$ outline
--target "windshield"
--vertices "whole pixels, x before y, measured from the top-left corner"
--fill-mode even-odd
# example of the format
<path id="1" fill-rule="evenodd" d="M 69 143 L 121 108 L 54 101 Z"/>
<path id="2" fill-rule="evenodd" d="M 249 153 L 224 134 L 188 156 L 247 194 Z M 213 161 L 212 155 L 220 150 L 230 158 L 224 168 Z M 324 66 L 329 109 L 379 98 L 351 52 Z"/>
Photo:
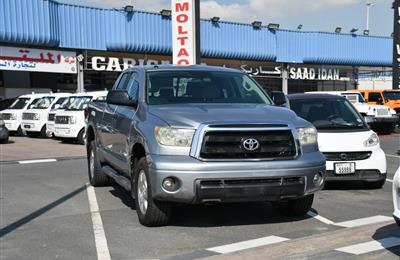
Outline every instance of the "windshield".
<path id="1" fill-rule="evenodd" d="M 290 101 L 290 108 L 299 116 L 310 122 L 319 130 L 346 129 L 364 129 L 366 126 L 362 118 L 347 99 L 337 98 L 324 99 L 316 98 L 314 99 L 298 99 Z"/>
<path id="2" fill-rule="evenodd" d="M 55 97 L 42 97 L 44 98 L 36 99 L 29 105 L 28 109 L 45 109 L 49 108 L 53 101 L 54 101 Z"/>
<path id="3" fill-rule="evenodd" d="M 199 71 L 163 71 L 161 72 L 149 72 L 147 82 L 147 100 L 149 105 L 169 104 L 190 103 L 238 103 L 261 104 L 272 104 L 270 100 L 264 93 L 256 82 L 248 76 L 240 73 L 219 72 Z"/>
<path id="4" fill-rule="evenodd" d="M 384 96 L 387 101 L 394 100 L 400 100 L 400 91 L 385 91 L 384 94 Z"/>
<path id="5" fill-rule="evenodd" d="M 25 108 L 25 107 L 28 103 L 30 99 L 31 98 L 18 98 L 18 99 L 14 101 L 14 103 L 8 108 L 11 109 L 21 109 Z"/>
<path id="6" fill-rule="evenodd" d="M 66 97 L 62 97 L 58 99 L 51 107 L 51 109 L 56 109 L 56 106 L 59 105 L 58 108 L 60 108 L 60 107 L 67 99 Z"/>
<path id="7" fill-rule="evenodd" d="M 73 99 L 71 99 L 69 104 L 67 105 L 66 110 L 82 110 L 86 107 L 87 103 L 93 98 L 90 96 L 82 96 L 78 97 L 74 97 Z"/>
<path id="8" fill-rule="evenodd" d="M 366 103 L 364 98 L 363 97 L 360 93 L 342 93 L 342 96 L 346 97 L 346 99 L 350 101 L 352 103 Z"/>

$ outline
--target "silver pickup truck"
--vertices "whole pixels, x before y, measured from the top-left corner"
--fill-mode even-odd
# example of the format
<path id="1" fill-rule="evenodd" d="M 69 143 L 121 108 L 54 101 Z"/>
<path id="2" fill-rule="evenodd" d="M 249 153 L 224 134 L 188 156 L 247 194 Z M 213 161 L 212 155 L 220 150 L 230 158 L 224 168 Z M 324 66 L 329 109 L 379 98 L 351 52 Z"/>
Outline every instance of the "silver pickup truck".
<path id="1" fill-rule="evenodd" d="M 135 201 L 136 209 L 140 222 L 146 226 L 157 226 L 169 224 L 174 203 L 196 204 L 261 201 L 272 202 L 283 215 L 300 216 L 306 214 L 312 205 L 314 193 L 323 188 L 325 177 L 325 158 L 318 150 L 316 129 L 308 122 L 298 117 L 291 110 L 275 106 L 255 80 L 240 71 L 226 68 L 203 66 L 180 66 L 165 65 L 132 68 L 125 71 L 120 75 L 105 101 L 91 102 L 86 111 L 87 119 L 86 140 L 90 183 L 94 186 L 108 185 L 112 179 L 130 192 Z"/>

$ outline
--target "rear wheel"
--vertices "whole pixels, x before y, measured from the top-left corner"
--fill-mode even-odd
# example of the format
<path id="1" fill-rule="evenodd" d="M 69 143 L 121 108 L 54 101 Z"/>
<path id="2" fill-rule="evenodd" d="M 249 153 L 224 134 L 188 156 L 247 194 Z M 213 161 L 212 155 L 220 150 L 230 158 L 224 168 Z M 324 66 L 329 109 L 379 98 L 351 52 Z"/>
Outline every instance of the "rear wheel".
<path id="1" fill-rule="evenodd" d="M 138 215 L 139 220 L 142 225 L 150 227 L 167 225 L 170 221 L 172 210 L 171 204 L 167 202 L 163 202 L 157 201 L 153 199 L 149 179 L 148 168 L 146 158 L 142 157 L 137 163 L 135 169 L 134 182 L 132 188 L 134 187 L 135 201 L 136 210 Z"/>
<path id="2" fill-rule="evenodd" d="M 98 161 L 96 147 L 94 141 L 92 141 L 89 145 L 87 149 L 88 157 L 88 172 L 90 184 L 95 187 L 104 186 L 110 185 L 109 184 L 109 177 L 105 174 L 103 173 L 101 169 L 100 164 Z"/>
<path id="3" fill-rule="evenodd" d="M 299 217 L 304 215 L 311 209 L 314 197 L 314 195 L 312 194 L 296 199 L 291 199 L 287 201 L 278 202 L 274 204 L 275 208 L 277 209 L 279 213 L 285 216 L 292 217 Z"/>
<path id="4" fill-rule="evenodd" d="M 84 145 L 85 143 L 85 129 L 82 129 L 79 133 L 77 138 L 77 142 L 80 144 Z"/>

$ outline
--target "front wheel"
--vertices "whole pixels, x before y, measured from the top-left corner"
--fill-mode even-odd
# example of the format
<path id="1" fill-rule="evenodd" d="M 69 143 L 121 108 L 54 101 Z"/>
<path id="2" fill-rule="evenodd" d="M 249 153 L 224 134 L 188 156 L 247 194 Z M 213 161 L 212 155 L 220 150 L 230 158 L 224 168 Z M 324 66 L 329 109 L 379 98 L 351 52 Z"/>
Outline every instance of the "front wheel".
<path id="1" fill-rule="evenodd" d="M 290 199 L 287 201 L 278 202 L 274 204 L 275 208 L 277 209 L 279 213 L 285 216 L 292 217 L 298 217 L 303 216 L 311 209 L 314 197 L 314 195 L 312 194 L 296 199 Z"/>
<path id="2" fill-rule="evenodd" d="M 95 143 L 93 140 L 89 145 L 87 149 L 88 157 L 88 172 L 90 184 L 95 187 L 104 186 L 110 185 L 109 184 L 109 177 L 105 174 L 103 172 L 100 167 L 100 165 L 98 161 Z"/>
<path id="3" fill-rule="evenodd" d="M 84 145 L 85 143 L 85 129 L 82 129 L 79 133 L 77 138 L 77 142 L 80 144 Z"/>
<path id="4" fill-rule="evenodd" d="M 142 157 L 135 166 L 134 180 L 135 180 L 132 187 L 134 187 L 135 203 L 136 209 L 140 223 L 143 225 L 148 227 L 163 226 L 168 224 L 170 220 L 172 211 L 171 205 L 170 203 L 157 201 L 153 199 L 149 179 L 148 168 L 146 158 Z"/>

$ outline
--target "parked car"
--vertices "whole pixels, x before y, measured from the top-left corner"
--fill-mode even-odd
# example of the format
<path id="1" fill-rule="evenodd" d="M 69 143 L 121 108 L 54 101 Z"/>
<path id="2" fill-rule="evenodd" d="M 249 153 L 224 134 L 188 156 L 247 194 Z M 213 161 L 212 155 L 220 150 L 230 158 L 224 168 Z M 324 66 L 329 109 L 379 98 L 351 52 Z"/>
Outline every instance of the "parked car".
<path id="1" fill-rule="evenodd" d="M 308 92 L 306 93 L 325 94 L 340 95 L 346 97 L 354 106 L 363 117 L 370 126 L 372 130 L 380 134 L 389 134 L 393 132 L 396 126 L 398 118 L 395 111 L 385 106 L 381 105 L 368 104 L 360 93 L 353 92 L 331 91 L 321 92 Z"/>
<path id="2" fill-rule="evenodd" d="M 393 179 L 392 192 L 394 208 L 394 211 L 393 216 L 397 224 L 400 226 L 400 167 L 399 167 L 396 172 Z"/>
<path id="3" fill-rule="evenodd" d="M 1 114 L 2 117 L 8 130 L 12 133 L 17 133 L 18 135 L 22 135 L 23 133 L 21 125 L 22 121 L 22 115 L 27 109 L 30 104 L 38 102 L 38 101 L 44 96 L 49 94 L 29 94 L 27 95 L 23 95 L 18 97 L 11 106 L 7 109 L 2 111 Z"/>
<path id="4" fill-rule="evenodd" d="M 22 121 L 21 125 L 23 132 L 24 130 L 29 137 L 48 137 L 47 132 L 47 125 L 48 115 L 50 111 L 53 104 L 57 103 L 59 99 L 64 99 L 70 95 L 69 93 L 52 93 L 44 96 L 35 102 L 33 102 L 29 105 L 27 109 L 22 115 Z"/>
<path id="5" fill-rule="evenodd" d="M 4 110 L 8 108 L 15 102 L 16 98 L 7 98 L 9 99 L 4 99 L 0 100 L 0 111 Z"/>
<path id="6" fill-rule="evenodd" d="M 107 95 L 107 91 L 98 91 L 94 92 L 81 93 L 80 95 L 74 96 L 72 101 L 69 103 L 65 109 L 57 112 L 55 116 L 54 137 L 61 139 L 62 142 L 71 142 L 76 141 L 81 144 L 84 144 L 85 136 L 85 109 L 88 103 L 92 100 L 105 100 Z"/>
<path id="7" fill-rule="evenodd" d="M 334 181 L 363 181 L 367 187 L 374 188 L 380 188 L 385 184 L 387 169 L 385 153 L 380 147 L 379 138 L 368 126 L 363 119 L 363 118 L 346 98 L 338 95 L 320 94 L 293 94 L 288 96 L 290 107 L 299 116 L 312 123 L 316 128 L 318 132 L 318 142 L 320 151 L 322 151 L 326 158 L 327 182 Z"/>
<path id="8" fill-rule="evenodd" d="M 3 121 L 0 116 L 0 143 L 8 143 L 9 137 L 9 132 L 6 126 L 5 125 L 4 119 Z"/>
<path id="9" fill-rule="evenodd" d="M 282 215 L 299 216 L 306 214 L 312 206 L 314 193 L 323 187 L 325 175 L 325 159 L 318 149 L 316 128 L 288 109 L 275 106 L 257 82 L 241 71 L 219 67 L 159 65 L 133 68 L 124 71 L 117 80 L 113 89 L 108 93 L 106 102 L 89 103 L 87 115 L 87 146 L 89 177 L 92 186 L 107 185 L 112 178 L 134 196 L 139 222 L 146 226 L 167 225 L 171 216 L 173 203 L 190 204 L 265 201 L 271 201 Z"/>
<path id="10" fill-rule="evenodd" d="M 61 98 L 58 101 L 51 106 L 51 109 L 48 115 L 47 126 L 47 135 L 50 136 L 54 136 L 55 121 L 55 117 L 57 113 L 57 112 L 61 112 L 65 110 L 74 100 L 76 97 L 82 95 L 81 93 L 77 93 L 67 96 L 69 97 Z"/>

